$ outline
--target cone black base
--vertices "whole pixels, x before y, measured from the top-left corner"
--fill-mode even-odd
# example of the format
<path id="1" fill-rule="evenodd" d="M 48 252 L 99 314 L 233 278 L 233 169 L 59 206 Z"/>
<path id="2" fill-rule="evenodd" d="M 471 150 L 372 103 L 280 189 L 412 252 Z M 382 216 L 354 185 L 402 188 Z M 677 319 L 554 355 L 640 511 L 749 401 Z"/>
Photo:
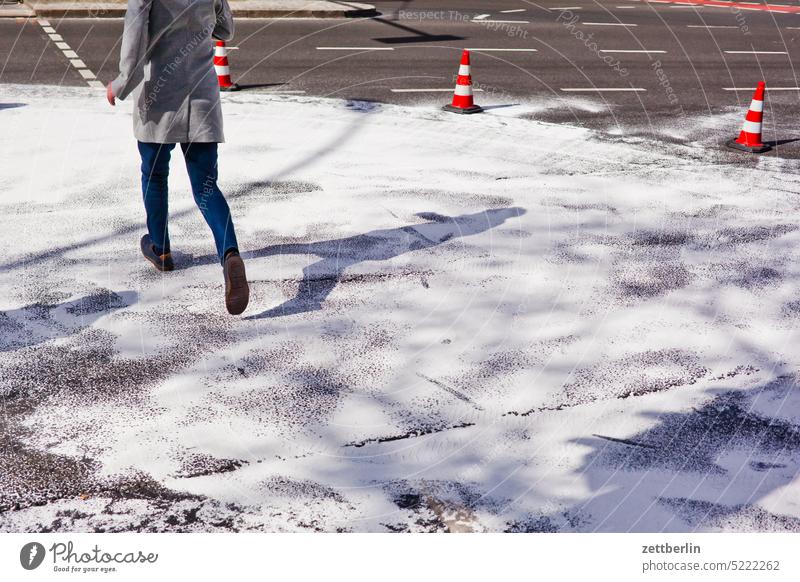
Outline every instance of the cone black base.
<path id="1" fill-rule="evenodd" d="M 227 87 L 220 87 L 220 91 L 226 92 L 239 91 L 240 87 L 236 84 L 235 83 Z"/>
<path id="2" fill-rule="evenodd" d="M 763 153 L 771 150 L 771 147 L 767 145 L 755 146 L 750 146 L 739 143 L 735 140 L 727 141 L 725 145 L 731 148 L 751 153 Z"/>
<path id="3" fill-rule="evenodd" d="M 443 110 L 445 111 L 462 114 L 466 114 L 479 113 L 485 111 L 480 106 L 474 105 L 470 107 L 466 108 L 460 108 L 450 104 L 443 106 Z"/>

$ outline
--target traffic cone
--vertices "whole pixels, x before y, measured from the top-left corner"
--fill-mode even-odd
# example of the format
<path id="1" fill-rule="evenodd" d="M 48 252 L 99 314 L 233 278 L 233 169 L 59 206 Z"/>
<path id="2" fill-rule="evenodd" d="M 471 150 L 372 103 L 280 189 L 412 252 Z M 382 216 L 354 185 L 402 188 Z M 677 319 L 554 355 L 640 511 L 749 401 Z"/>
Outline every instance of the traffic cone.
<path id="1" fill-rule="evenodd" d="M 729 147 L 753 153 L 761 153 L 769 150 L 771 148 L 762 142 L 762 125 L 765 85 L 764 81 L 759 81 L 754 94 L 741 131 L 738 138 L 727 143 Z"/>
<path id="2" fill-rule="evenodd" d="M 237 91 L 241 88 L 231 80 L 226 46 L 224 41 L 217 40 L 216 43 L 214 57 L 214 65 L 218 80 L 220 91 Z"/>
<path id="3" fill-rule="evenodd" d="M 452 103 L 443 107 L 444 110 L 456 113 L 465 114 L 478 113 L 484 111 L 481 107 L 474 104 L 473 100 L 472 85 L 470 69 L 470 57 L 469 50 L 463 50 Z"/>

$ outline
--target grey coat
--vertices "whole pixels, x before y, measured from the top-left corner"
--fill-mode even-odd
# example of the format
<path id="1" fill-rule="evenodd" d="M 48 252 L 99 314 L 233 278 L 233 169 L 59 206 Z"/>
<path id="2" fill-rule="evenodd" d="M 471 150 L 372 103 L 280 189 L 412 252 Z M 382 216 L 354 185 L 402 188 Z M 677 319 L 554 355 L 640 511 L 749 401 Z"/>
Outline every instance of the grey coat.
<path id="1" fill-rule="evenodd" d="M 128 0 L 120 58 L 120 74 L 111 84 L 116 97 L 123 100 L 133 92 L 136 101 L 133 114 L 134 135 L 138 141 L 158 143 L 224 142 L 219 86 L 213 64 L 213 38 L 226 41 L 233 37 L 234 26 L 228 0 Z"/>

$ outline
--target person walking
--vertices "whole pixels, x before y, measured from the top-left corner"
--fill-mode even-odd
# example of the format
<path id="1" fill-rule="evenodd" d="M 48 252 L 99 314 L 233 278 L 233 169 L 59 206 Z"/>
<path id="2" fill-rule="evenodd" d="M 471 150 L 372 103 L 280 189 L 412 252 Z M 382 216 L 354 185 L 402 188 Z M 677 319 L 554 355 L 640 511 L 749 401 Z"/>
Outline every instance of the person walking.
<path id="1" fill-rule="evenodd" d="M 249 301 L 249 288 L 228 204 L 218 186 L 218 145 L 224 138 L 219 86 L 213 66 L 213 39 L 228 41 L 233 37 L 234 25 L 228 0 L 128 0 L 120 57 L 120 75 L 107 86 L 107 99 L 112 106 L 134 93 L 133 128 L 141 158 L 141 178 L 148 233 L 141 238 L 141 252 L 160 271 L 174 270 L 168 228 L 168 178 L 170 157 L 176 143 L 181 146 L 195 201 L 212 232 L 225 281 L 225 304 L 229 313 L 237 315 L 244 311 Z"/>

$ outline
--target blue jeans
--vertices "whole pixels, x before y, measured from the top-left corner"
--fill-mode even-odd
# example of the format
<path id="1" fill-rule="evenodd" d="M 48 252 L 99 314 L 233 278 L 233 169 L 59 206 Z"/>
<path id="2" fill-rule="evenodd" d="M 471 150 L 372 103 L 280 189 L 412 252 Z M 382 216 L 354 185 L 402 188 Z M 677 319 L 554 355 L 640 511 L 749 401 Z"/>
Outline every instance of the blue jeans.
<path id="1" fill-rule="evenodd" d="M 217 143 L 195 143 L 181 143 L 182 149 L 195 201 L 213 234 L 220 262 L 229 250 L 238 250 L 238 246 L 228 204 L 217 186 Z M 165 144 L 138 142 L 138 148 L 141 156 L 142 188 L 147 218 L 148 233 L 159 255 L 170 251 L 168 227 L 168 181 L 170 156 L 175 144 Z"/>

